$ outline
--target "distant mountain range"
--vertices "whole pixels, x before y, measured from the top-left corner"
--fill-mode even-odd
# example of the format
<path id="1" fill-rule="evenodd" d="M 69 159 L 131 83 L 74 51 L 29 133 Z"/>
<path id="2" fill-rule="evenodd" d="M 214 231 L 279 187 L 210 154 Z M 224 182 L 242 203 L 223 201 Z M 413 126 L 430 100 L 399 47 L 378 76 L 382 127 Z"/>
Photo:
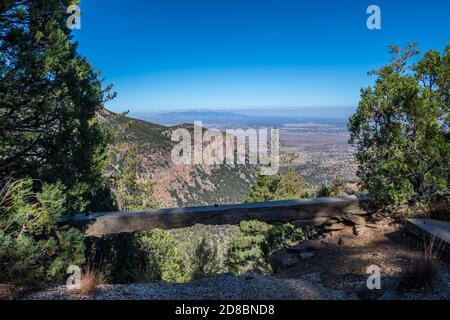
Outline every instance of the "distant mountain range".
<path id="1" fill-rule="evenodd" d="M 340 108 L 309 108 L 293 109 L 295 108 L 281 109 L 242 110 L 232 111 L 184 111 L 153 114 L 139 113 L 132 113 L 135 117 L 155 123 L 170 126 L 188 123 L 191 124 L 195 121 L 202 121 L 205 125 L 222 127 L 226 126 L 235 127 L 250 127 L 261 126 L 268 127 L 281 126 L 292 123 L 316 122 L 325 123 L 343 123 L 347 122 L 350 116 L 355 112 L 356 108 L 348 107 L 342 107 Z"/>

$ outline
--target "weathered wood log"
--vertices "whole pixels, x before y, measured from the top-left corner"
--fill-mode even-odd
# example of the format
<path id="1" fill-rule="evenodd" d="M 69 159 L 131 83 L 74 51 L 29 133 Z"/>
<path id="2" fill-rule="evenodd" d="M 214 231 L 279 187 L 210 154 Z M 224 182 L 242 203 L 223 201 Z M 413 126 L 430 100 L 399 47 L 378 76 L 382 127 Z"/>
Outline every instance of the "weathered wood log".
<path id="1" fill-rule="evenodd" d="M 307 199 L 303 200 L 283 201 L 216 206 L 164 209 L 149 211 L 98 213 L 87 216 L 86 215 L 64 216 L 59 223 L 61 228 L 72 226 L 81 228 L 86 236 L 100 237 L 109 234 L 128 233 L 151 230 L 156 228 L 165 229 L 173 229 L 193 226 L 197 224 L 214 225 L 237 224 L 245 220 L 257 220 L 270 223 L 281 223 L 294 222 L 301 226 L 300 221 L 304 221 L 303 225 L 311 224 L 316 226 L 318 221 L 326 221 L 325 217 L 341 216 L 349 214 L 355 214 L 362 215 L 366 214 L 367 201 L 353 196 Z"/>
<path id="2" fill-rule="evenodd" d="M 431 238 L 435 238 L 439 239 L 443 241 L 447 244 L 450 244 L 450 221 L 430 219 L 405 219 L 405 226 L 407 231 L 419 237 Z"/>

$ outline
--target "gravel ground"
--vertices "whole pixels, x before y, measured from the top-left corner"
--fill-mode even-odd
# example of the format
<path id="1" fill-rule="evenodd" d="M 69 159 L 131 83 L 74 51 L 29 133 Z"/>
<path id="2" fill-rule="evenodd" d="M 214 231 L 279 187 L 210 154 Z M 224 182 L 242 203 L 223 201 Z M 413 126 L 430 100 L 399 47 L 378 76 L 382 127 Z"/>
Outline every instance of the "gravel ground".
<path id="1" fill-rule="evenodd" d="M 435 287 L 431 289 L 429 288 L 424 288 L 411 292 L 405 293 L 395 298 L 402 300 L 450 300 L 450 275 L 448 270 L 443 270 L 441 269 L 439 277 L 436 282 Z"/>
<path id="2" fill-rule="evenodd" d="M 322 247 L 314 252 L 314 256 L 305 260 L 299 259 L 294 265 L 284 269 L 272 276 L 264 276 L 257 273 L 251 273 L 241 276 L 225 274 L 200 280 L 185 284 L 179 284 L 159 282 L 144 284 L 122 285 L 100 285 L 94 295 L 82 296 L 75 292 L 71 292 L 64 286 L 49 288 L 40 292 L 22 296 L 22 299 L 103 300 L 269 300 L 339 300 L 343 299 L 430 300 L 450 300 L 450 256 L 442 254 L 439 265 L 439 276 L 433 288 L 425 288 L 406 293 L 397 292 L 396 288 L 403 269 L 413 262 L 418 253 L 417 248 L 421 241 L 404 233 L 400 228 L 389 220 L 377 222 L 377 227 L 366 227 L 356 236 L 350 227 L 329 235 L 321 240 Z M 368 290 L 366 286 L 367 275 L 367 266 L 378 265 L 382 271 L 382 290 Z"/>
<path id="3" fill-rule="evenodd" d="M 55 299 L 60 300 L 217 300 L 264 300 L 268 299 L 279 300 L 303 300 L 348 299 L 352 297 L 344 296 L 342 292 L 327 289 L 321 286 L 319 274 L 311 274 L 298 279 L 281 279 L 270 276 L 263 276 L 257 274 L 237 277 L 230 274 L 226 274 L 196 281 L 188 284 L 177 284 L 160 282 L 145 284 L 123 285 L 101 285 L 93 296 L 81 296 L 67 290 L 65 286 L 53 288 L 24 297 L 24 299 L 41 300 Z"/>

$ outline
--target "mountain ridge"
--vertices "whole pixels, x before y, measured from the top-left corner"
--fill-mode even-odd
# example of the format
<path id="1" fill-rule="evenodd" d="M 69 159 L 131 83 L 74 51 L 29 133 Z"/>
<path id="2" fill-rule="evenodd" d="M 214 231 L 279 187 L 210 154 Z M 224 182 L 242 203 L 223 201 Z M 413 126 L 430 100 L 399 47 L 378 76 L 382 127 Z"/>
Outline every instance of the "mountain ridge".
<path id="1" fill-rule="evenodd" d="M 118 115 L 105 109 L 100 113 L 104 121 L 110 121 L 110 126 L 119 125 L 118 121 L 128 124 L 124 133 L 125 138 L 127 144 L 135 143 L 138 147 L 138 175 L 140 179 L 152 179 L 155 183 L 155 196 L 162 207 L 176 207 L 205 205 L 241 203 L 248 195 L 250 187 L 254 180 L 253 167 L 241 165 L 216 165 L 212 166 L 202 165 L 175 165 L 171 159 L 171 150 L 177 144 L 171 140 L 172 132 L 179 128 L 193 129 L 193 124 L 182 124 L 174 126 L 164 126 L 147 121 L 124 116 L 121 120 L 113 119 Z M 124 148 L 118 152 L 125 153 L 128 148 Z"/>

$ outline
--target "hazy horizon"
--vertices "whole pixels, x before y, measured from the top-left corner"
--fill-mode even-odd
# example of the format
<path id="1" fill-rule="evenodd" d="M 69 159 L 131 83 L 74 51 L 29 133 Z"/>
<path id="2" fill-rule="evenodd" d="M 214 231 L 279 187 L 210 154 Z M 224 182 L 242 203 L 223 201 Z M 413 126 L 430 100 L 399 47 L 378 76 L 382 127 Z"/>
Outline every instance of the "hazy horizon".
<path id="1" fill-rule="evenodd" d="M 224 110 L 199 109 L 158 112 L 129 112 L 130 117 L 147 121 L 163 125 L 175 125 L 197 121 L 203 121 L 205 126 L 214 124 L 220 127 L 226 126 L 230 127 L 249 126 L 284 126 L 288 124 L 312 122 L 320 123 L 333 122 L 346 123 L 348 119 L 355 111 L 357 107 L 329 107 L 311 108 L 286 108 L 246 109 Z"/>

